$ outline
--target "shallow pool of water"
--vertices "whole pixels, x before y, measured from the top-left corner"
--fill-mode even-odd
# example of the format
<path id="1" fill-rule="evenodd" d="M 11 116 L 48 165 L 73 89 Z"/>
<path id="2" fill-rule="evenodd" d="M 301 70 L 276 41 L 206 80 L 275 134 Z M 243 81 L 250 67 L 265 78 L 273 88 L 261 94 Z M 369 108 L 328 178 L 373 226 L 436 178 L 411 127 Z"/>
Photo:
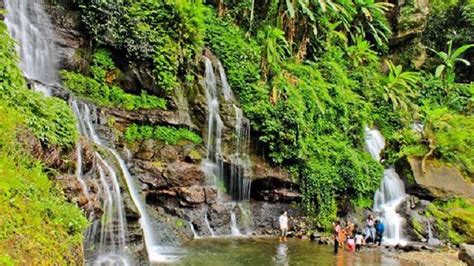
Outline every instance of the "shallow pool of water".
<path id="1" fill-rule="evenodd" d="M 201 239 L 190 242 L 185 247 L 187 250 L 186 254 L 177 264 L 182 265 L 254 265 L 258 266 L 273 265 L 359 265 L 389 265 L 406 266 L 411 264 L 403 263 L 385 254 L 378 248 L 368 248 L 364 249 L 359 253 L 345 251 L 341 251 L 335 256 L 332 251 L 332 246 L 320 245 L 304 240 L 294 239 L 290 239 L 285 243 L 279 243 L 277 238 L 264 238 L 262 239 Z"/>

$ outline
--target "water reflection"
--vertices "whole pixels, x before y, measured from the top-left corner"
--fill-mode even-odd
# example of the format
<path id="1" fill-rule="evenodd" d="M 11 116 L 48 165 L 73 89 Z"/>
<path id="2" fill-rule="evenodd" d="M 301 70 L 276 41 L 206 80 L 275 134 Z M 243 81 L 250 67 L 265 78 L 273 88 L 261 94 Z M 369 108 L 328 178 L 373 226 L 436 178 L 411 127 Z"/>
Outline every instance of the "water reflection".
<path id="1" fill-rule="evenodd" d="M 287 266 L 289 265 L 288 248 L 287 244 L 285 243 L 281 243 L 277 246 L 276 250 L 276 254 L 273 258 L 273 260 L 276 265 Z"/>
<path id="2" fill-rule="evenodd" d="M 223 239 L 213 238 L 211 239 L 201 239 L 190 242 L 186 245 L 187 253 L 177 264 L 181 265 L 204 266 L 216 266 L 227 265 L 232 266 L 236 265 L 249 266 L 279 265 L 283 266 L 292 265 L 321 265 L 377 266 L 381 265 L 386 266 L 410 266 L 414 264 L 401 263 L 396 259 L 389 256 L 382 249 L 376 248 L 365 248 L 359 253 L 352 252 L 341 249 L 337 255 L 334 255 L 331 246 L 323 245 L 319 245 L 309 241 L 290 239 L 284 243 L 279 243 L 277 239 L 273 238 L 241 239 Z"/>

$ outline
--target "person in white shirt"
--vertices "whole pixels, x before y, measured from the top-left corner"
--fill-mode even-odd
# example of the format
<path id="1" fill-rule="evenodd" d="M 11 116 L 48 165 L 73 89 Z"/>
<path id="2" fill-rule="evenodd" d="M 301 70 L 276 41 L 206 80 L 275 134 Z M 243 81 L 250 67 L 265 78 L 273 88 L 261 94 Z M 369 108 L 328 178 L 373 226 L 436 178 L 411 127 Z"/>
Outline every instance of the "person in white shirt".
<path id="1" fill-rule="evenodd" d="M 288 218 L 287 213 L 286 211 L 282 211 L 282 213 L 279 217 L 279 224 L 281 232 L 280 238 L 280 242 L 282 241 L 286 242 L 287 241 L 286 234 L 287 236 L 288 226 Z"/>
<path id="2" fill-rule="evenodd" d="M 362 245 L 363 244 L 364 236 L 363 236 L 361 231 L 358 231 L 355 236 L 356 252 L 359 252 Z"/>

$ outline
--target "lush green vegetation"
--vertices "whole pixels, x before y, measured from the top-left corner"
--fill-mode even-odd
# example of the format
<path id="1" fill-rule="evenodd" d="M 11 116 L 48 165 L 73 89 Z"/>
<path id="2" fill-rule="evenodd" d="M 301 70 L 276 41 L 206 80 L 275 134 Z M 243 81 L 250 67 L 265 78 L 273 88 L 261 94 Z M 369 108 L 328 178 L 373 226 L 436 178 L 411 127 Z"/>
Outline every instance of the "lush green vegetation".
<path id="1" fill-rule="evenodd" d="M 135 1 L 127 0 L 118 2 L 116 1 L 109 0 L 105 1 L 92 1 L 81 5 L 82 18 L 97 43 L 103 45 L 107 45 L 125 53 L 129 59 L 153 63 L 153 69 L 158 87 L 163 91 L 170 91 L 179 86 L 178 77 L 186 74 L 186 66 L 200 50 L 203 45 L 202 39 L 204 30 L 203 18 L 204 20 L 203 5 L 198 1 L 185 0 L 177 1 Z"/>
<path id="2" fill-rule="evenodd" d="M 116 68 L 109 52 L 101 49 L 94 53 L 89 71 L 93 77 L 88 77 L 78 73 L 66 71 L 62 71 L 64 85 L 74 93 L 82 97 L 86 98 L 99 105 L 119 107 L 129 110 L 148 109 L 166 109 L 166 100 L 152 95 L 148 95 L 146 91 L 142 91 L 140 95 L 135 95 L 126 93 L 118 86 L 113 84 L 118 74 L 118 69 Z"/>
<path id="3" fill-rule="evenodd" d="M 18 61 L 14 47 L 13 42 L 8 34 L 5 24 L 2 22 L 0 25 L 0 62 L 0 99 L 5 102 L 13 108 L 24 114 L 26 123 L 28 127 L 43 143 L 68 148 L 74 144 L 77 138 L 77 134 L 75 118 L 67 103 L 56 98 L 46 98 L 40 93 L 33 92 L 27 88 L 26 82 L 20 70 L 17 66 Z"/>
<path id="4" fill-rule="evenodd" d="M 204 47 L 209 48 L 223 63 L 230 83 L 252 125 L 252 130 L 273 163 L 285 166 L 300 183 L 304 197 L 303 205 L 319 225 L 325 226 L 337 216 L 338 206 L 351 202 L 360 206 L 370 206 L 372 196 L 382 177 L 382 165 L 372 160 L 364 150 L 364 126 L 378 126 L 388 141 L 388 146 L 383 154 L 386 164 L 394 163 L 407 156 L 438 160 L 453 164 L 472 177 L 472 134 L 463 128 L 472 128 L 473 90 L 468 63 L 472 58 L 472 23 L 471 6 L 464 0 L 446 2 L 433 0 L 434 10 L 423 38 L 429 57 L 420 70 L 411 69 L 412 65 L 397 65 L 389 61 L 391 28 L 386 16 L 393 6 L 387 3 L 370 0 L 324 1 L 293 1 L 273 0 L 253 6 L 254 1 L 217 1 L 206 7 L 200 2 L 183 0 L 171 2 L 149 1 L 124 1 L 118 4 L 112 1 L 85 4 L 80 7 L 83 19 L 97 46 L 104 45 L 126 54 L 129 61 L 152 65 L 161 94 L 169 92 L 181 82 L 192 80 L 198 69 L 199 51 Z M 143 134 L 136 125 L 127 131 L 129 141 L 152 137 L 154 130 L 148 127 Z M 421 134 L 414 131 L 411 126 L 415 121 L 424 124 L 425 132 Z M 410 27 L 410 23 L 401 24 L 402 28 Z"/>
<path id="5" fill-rule="evenodd" d="M 453 199 L 445 202 L 437 201 L 429 205 L 428 215 L 436 219 L 435 227 L 440 233 L 443 239 L 449 239 L 450 242 L 455 244 L 464 243 L 472 243 L 474 240 L 474 216 L 471 214 L 474 213 L 474 202 L 470 199 Z"/>
<path id="6" fill-rule="evenodd" d="M 189 130 L 182 128 L 176 128 L 164 126 L 149 126 L 143 125 L 141 126 L 134 124 L 126 129 L 124 136 L 125 140 L 129 142 L 138 141 L 149 139 L 153 139 L 162 141 L 167 144 L 174 145 L 181 143 L 183 141 L 188 141 L 199 145 L 202 141 L 201 137 L 195 133 Z"/>
<path id="7" fill-rule="evenodd" d="M 25 132 L 30 131 L 46 144 L 68 147 L 74 144 L 76 138 L 75 121 L 66 103 L 58 99 L 46 98 L 27 89 L 25 82 L 17 65 L 17 60 L 12 41 L 8 35 L 4 24 L 0 21 L 0 59 L 2 63 L 0 68 L 0 208 L 2 215 L 0 222 L 0 264 L 5 265 L 34 264 L 65 264 L 73 262 L 82 263 L 82 253 L 81 248 L 83 237 L 83 231 L 87 223 L 79 208 L 67 202 L 59 189 L 55 187 L 49 179 L 41 163 L 35 160 L 28 154 L 26 144 L 18 142 L 19 137 L 29 135 Z"/>

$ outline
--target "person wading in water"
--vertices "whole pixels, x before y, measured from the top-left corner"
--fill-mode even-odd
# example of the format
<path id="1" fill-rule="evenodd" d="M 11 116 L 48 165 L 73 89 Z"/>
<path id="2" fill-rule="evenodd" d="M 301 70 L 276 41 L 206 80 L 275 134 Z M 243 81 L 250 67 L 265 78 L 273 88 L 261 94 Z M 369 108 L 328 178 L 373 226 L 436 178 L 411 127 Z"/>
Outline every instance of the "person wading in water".
<path id="1" fill-rule="evenodd" d="M 340 243 L 339 234 L 341 230 L 340 222 L 338 220 L 333 223 L 334 245 L 334 253 L 337 254 L 338 252 L 339 247 Z"/>
<path id="2" fill-rule="evenodd" d="M 281 233 L 280 238 L 280 242 L 284 241 L 285 242 L 287 241 L 287 237 L 286 237 L 288 229 L 288 220 L 287 213 L 286 211 L 282 211 L 282 213 L 279 218 L 279 222 Z"/>

